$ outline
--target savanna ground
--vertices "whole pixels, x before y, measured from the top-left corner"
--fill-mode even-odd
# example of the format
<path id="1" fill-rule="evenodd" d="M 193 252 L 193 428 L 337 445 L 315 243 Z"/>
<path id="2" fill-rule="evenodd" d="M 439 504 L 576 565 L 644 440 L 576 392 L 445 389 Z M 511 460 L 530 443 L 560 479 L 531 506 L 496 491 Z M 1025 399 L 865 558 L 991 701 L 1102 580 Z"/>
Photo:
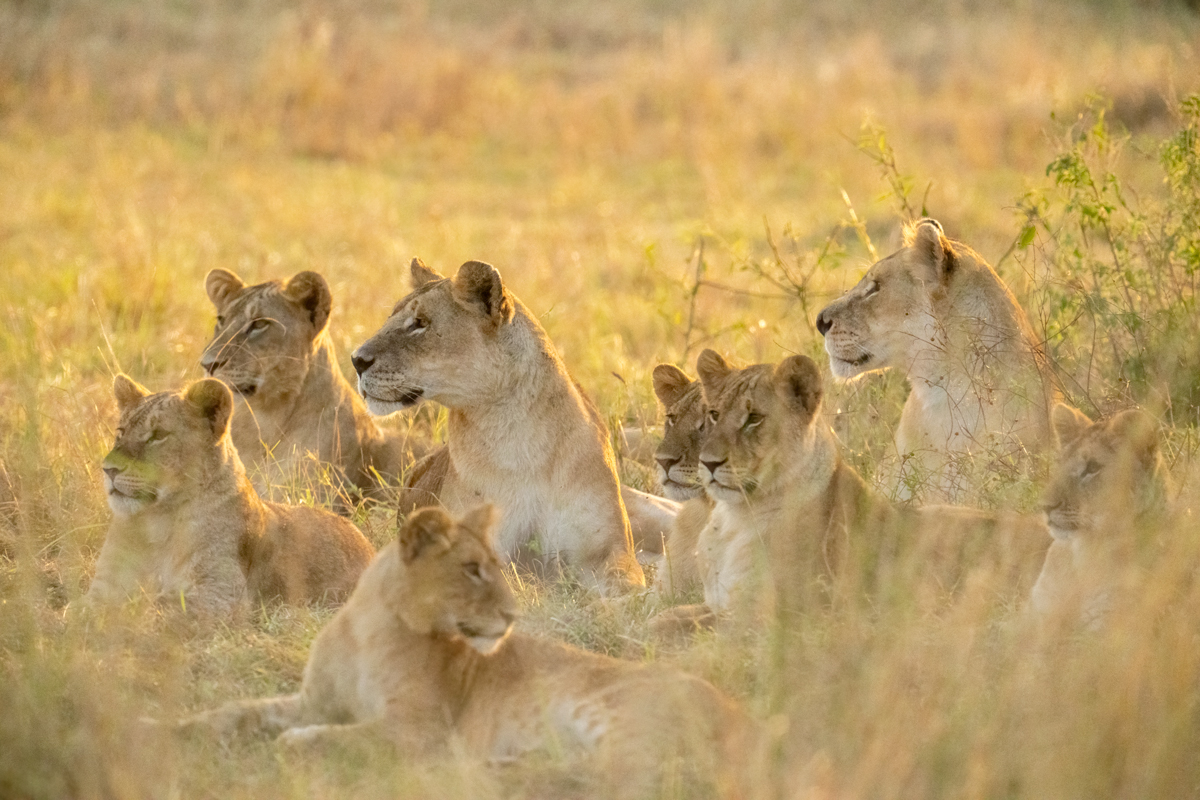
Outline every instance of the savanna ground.
<path id="1" fill-rule="evenodd" d="M 1194 321 L 1200 250 L 1200 101 L 1183 102 L 1200 88 L 1200 17 L 1187 5 L 1103 3 L 775 3 L 578 2 L 284 3 L 258 3 L 20 2 L 0 6 L 0 529 L 0 795 L 7 797 L 586 797 L 592 790 L 551 755 L 499 770 L 456 757 L 416 764 L 381 750 L 296 758 L 265 743 L 187 749 L 139 734 L 130 721 L 295 688 L 312 638 L 331 612 L 265 609 L 251 625 L 209 628 L 141 607 L 101 625 L 64 620 L 63 607 L 85 591 L 108 519 L 97 470 L 114 432 L 111 375 L 120 368 L 156 391 L 194 380 L 214 315 L 201 286 L 208 269 L 229 267 L 251 282 L 316 268 L 334 287 L 333 335 L 344 362 L 407 290 L 407 263 L 414 254 L 445 272 L 472 257 L 492 262 L 550 332 L 570 368 L 615 424 L 655 424 L 649 372 L 661 360 L 691 367 L 703 346 L 745 361 L 774 361 L 793 351 L 821 357 L 812 318 L 874 259 L 898 246 L 901 223 L 926 211 L 995 264 L 1029 311 L 1071 400 L 1093 414 L 1141 403 L 1171 427 L 1164 449 L 1181 482 L 1188 478 L 1200 405 L 1200 334 Z M 859 608 L 815 609 L 790 630 L 700 639 L 688 648 L 659 647 L 648 633 L 649 600 L 613 608 L 574 588 L 519 583 L 529 628 L 605 653 L 669 661 L 702 675 L 739 699 L 777 734 L 780 797 L 1180 797 L 1200 795 L 1200 619 L 1189 565 L 1197 561 L 1194 529 L 1172 531 L 1169 563 L 1134 617 L 1107 633 L 1036 643 L 1021 622 L 1022 598 L 974 593 Z M 852 462 L 868 475 L 885 453 L 906 389 L 895 375 L 832 388 L 827 403 Z M 1035 503 L 1035 486 L 999 486 L 980 502 Z M 386 512 L 357 518 L 378 545 L 396 530 Z M 641 486 L 647 474 L 628 464 L 625 479 Z"/>

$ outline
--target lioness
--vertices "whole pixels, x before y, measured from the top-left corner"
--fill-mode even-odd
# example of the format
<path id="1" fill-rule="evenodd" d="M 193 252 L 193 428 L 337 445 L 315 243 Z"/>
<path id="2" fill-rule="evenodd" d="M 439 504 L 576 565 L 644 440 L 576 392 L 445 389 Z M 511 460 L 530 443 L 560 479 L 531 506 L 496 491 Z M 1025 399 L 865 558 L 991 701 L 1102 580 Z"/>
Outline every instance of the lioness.
<path id="1" fill-rule="evenodd" d="M 424 450 L 401 433 L 380 430 L 338 366 L 328 328 L 332 297 L 327 282 L 318 272 L 300 272 L 285 283 L 275 280 L 247 287 L 237 275 L 223 269 L 213 269 L 206 278 L 206 291 L 218 313 L 215 333 L 200 362 L 207 375 L 223 379 L 234 391 L 241 410 L 234 418 L 231 436 L 259 491 L 268 496 L 311 467 L 313 460 L 332 467 L 338 495 L 350 488 L 378 497 L 381 484 L 399 484 L 404 472 Z"/>
<path id="2" fill-rule="evenodd" d="M 181 392 L 152 394 L 121 373 L 113 381 L 120 416 L 115 443 L 103 463 L 104 486 L 114 518 L 100 554 L 85 605 L 117 602 L 139 591 L 200 614 L 228 614 L 247 605 L 277 598 L 289 603 L 345 599 L 375 550 L 352 523 L 322 510 L 262 502 L 249 482 L 228 432 L 234 399 L 224 382 L 204 378 Z"/>
<path id="3" fill-rule="evenodd" d="M 705 604 L 668 609 L 654 623 L 660 630 L 713 622 L 715 617 L 748 611 L 760 614 L 762 601 L 774 604 L 777 613 L 788 613 L 811 601 L 811 593 L 831 584 L 841 593 L 878 592 L 901 586 L 949 592 L 970 573 L 989 570 L 1006 582 L 1032 581 L 1046 548 L 1045 526 L 1035 517 L 938 506 L 900 510 L 870 491 L 857 473 L 842 460 L 834 435 L 819 417 L 823 386 L 816 364 L 806 356 L 793 356 L 776 365 L 760 364 L 737 370 L 711 349 L 703 351 L 696 363 L 709 416 L 699 456 L 701 475 L 714 505 L 709 523 L 698 537 L 697 562 L 704 586 Z"/>
<path id="4" fill-rule="evenodd" d="M 836 377 L 846 379 L 890 367 L 904 371 L 911 388 L 894 438 L 899 462 L 893 482 L 895 497 L 961 501 L 991 472 L 1013 462 L 1027 471 L 1034 462 L 1026 454 L 1039 452 L 1049 437 L 1049 408 L 1057 394 L 1044 357 L 1023 310 L 993 269 L 969 247 L 946 238 L 938 221 L 923 218 L 907 231 L 905 247 L 873 265 L 855 287 L 819 313 L 816 323 Z"/>
<path id="5" fill-rule="evenodd" d="M 502 509 L 497 545 L 505 557 L 514 558 L 531 543 L 541 556 L 575 565 L 590 577 L 627 586 L 644 586 L 644 576 L 636 558 L 611 446 L 604 426 L 568 375 L 545 331 L 519 301 L 507 291 L 495 267 L 475 260 L 462 265 L 453 279 L 445 278 L 415 259 L 411 266 L 413 292 L 399 301 L 381 330 L 356 349 L 352 361 L 359 375 L 359 387 L 372 413 L 384 415 L 429 399 L 449 408 L 448 446 L 414 468 L 423 506 L 434 500 L 459 514 L 486 500 Z"/>
<path id="6" fill-rule="evenodd" d="M 639 797 L 660 784 L 663 769 L 693 770 L 716 778 L 743 760 L 752 724 L 734 704 L 704 680 L 664 667 L 640 665 L 589 653 L 558 642 L 512 632 L 517 607 L 492 544 L 493 511 L 485 505 L 455 521 L 439 508 L 425 508 L 410 516 L 399 531 L 398 540 L 384 548 L 363 575 L 354 594 L 314 641 L 299 693 L 283 697 L 237 702 L 180 721 L 180 731 L 211 731 L 226 740 L 238 734 L 277 736 L 288 744 L 315 744 L 364 735 L 388 738 L 401 754 L 431 754 L 457 738 L 475 756 L 506 762 L 530 751 L 561 746 L 593 755 L 599 776 L 622 795 Z"/>
<path id="7" fill-rule="evenodd" d="M 1172 490 L 1170 478 L 1159 451 L 1156 422 L 1143 412 L 1131 409 L 1099 422 L 1092 422 L 1081 412 L 1060 402 L 1054 407 L 1052 420 L 1060 451 L 1043 502 L 1052 543 L 1032 595 L 1032 608 L 1038 616 L 1095 629 L 1102 625 L 1124 583 L 1138 579 L 1139 551 L 1153 544 L 1168 515 L 1168 500 Z"/>
<path id="8" fill-rule="evenodd" d="M 705 494 L 699 473 L 699 457 L 705 414 L 701 385 L 671 364 L 659 364 L 653 371 L 653 388 L 664 409 L 664 433 L 655 455 L 661 486 L 669 498 L 683 503 L 668 537 L 663 558 L 656 575 L 655 584 L 659 591 L 668 595 L 685 591 L 689 586 L 701 582 L 696 560 L 696 550 L 701 532 L 708 523 L 713 501 Z"/>

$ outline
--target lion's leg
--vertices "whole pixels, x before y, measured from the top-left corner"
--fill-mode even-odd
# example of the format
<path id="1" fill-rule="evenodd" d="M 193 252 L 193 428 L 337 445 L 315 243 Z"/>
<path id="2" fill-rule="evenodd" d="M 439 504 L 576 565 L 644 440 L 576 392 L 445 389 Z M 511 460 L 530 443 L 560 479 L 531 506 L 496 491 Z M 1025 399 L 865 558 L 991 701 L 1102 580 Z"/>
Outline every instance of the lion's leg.
<path id="1" fill-rule="evenodd" d="M 195 732 L 215 735 L 223 741 L 228 741 L 236 737 L 273 737 L 298 724 L 303 718 L 303 705 L 299 693 L 280 697 L 232 702 L 215 709 L 197 714 L 178 721 L 174 726 L 175 731 L 186 734 Z"/>

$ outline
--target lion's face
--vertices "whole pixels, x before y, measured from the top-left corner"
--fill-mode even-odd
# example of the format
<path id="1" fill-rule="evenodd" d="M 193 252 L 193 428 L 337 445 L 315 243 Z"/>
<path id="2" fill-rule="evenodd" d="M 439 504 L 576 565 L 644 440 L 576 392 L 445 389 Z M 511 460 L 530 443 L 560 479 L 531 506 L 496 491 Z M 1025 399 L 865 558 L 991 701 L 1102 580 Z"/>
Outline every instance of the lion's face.
<path id="1" fill-rule="evenodd" d="M 480 262 L 465 262 L 452 280 L 443 277 L 414 259 L 411 269 L 414 291 L 399 301 L 382 328 L 355 351 L 352 361 L 359 376 L 359 389 L 372 413 L 383 416 L 414 405 L 423 400 L 433 400 L 454 409 L 490 400 L 480 395 L 481 387 L 496 386 L 496 376 L 489 373 L 502 368 L 497 349 L 497 339 L 513 320 L 515 305 L 494 267 Z"/>
<path id="2" fill-rule="evenodd" d="M 118 375 L 113 383 L 120 414 L 114 446 L 102 463 L 108 505 L 116 515 L 129 516 L 175 497 L 202 479 L 218 445 L 226 435 L 233 402 L 228 388 L 220 381 L 208 379 L 197 382 L 183 392 L 152 394 L 124 375 Z"/>
<path id="3" fill-rule="evenodd" d="M 798 434 L 812 429 L 822 395 L 820 374 L 812 360 L 805 356 L 793 356 L 776 365 L 755 365 L 742 369 L 734 369 L 716 352 L 706 349 L 696 362 L 709 418 L 700 453 L 701 476 L 708 494 L 716 500 L 728 503 L 752 502 L 756 494 L 773 492 L 779 471 L 789 466 L 784 459 L 804 456 L 788 448 Z"/>
<path id="4" fill-rule="evenodd" d="M 706 418 L 701 383 L 691 379 L 676 367 L 661 363 L 655 369 L 653 375 L 654 390 L 665 411 L 664 434 L 655 454 L 660 482 L 667 497 L 678 502 L 684 502 L 703 493 L 704 487 L 699 474 L 699 459 L 701 440 Z"/>
<path id="5" fill-rule="evenodd" d="M 293 392 L 303 383 L 313 357 L 315 340 L 326 328 L 332 303 L 331 293 L 324 278 L 315 272 L 300 272 L 285 284 L 277 280 L 248 287 L 233 273 L 218 268 L 207 275 L 206 289 L 218 313 L 214 337 L 204 351 L 201 363 L 207 375 L 221 379 L 252 405 L 265 404 L 278 397 Z"/>
<path id="6" fill-rule="evenodd" d="M 1156 427 L 1152 419 L 1141 411 L 1126 411 L 1100 422 L 1093 422 L 1080 412 L 1063 403 L 1053 409 L 1052 420 L 1060 448 L 1049 485 L 1043 497 L 1043 507 L 1051 533 L 1057 539 L 1066 540 L 1081 536 L 1092 537 L 1118 534 L 1132 526 L 1139 515 L 1156 505 L 1165 503 L 1163 466 L 1159 457 Z"/>
<path id="7" fill-rule="evenodd" d="M 492 506 L 482 506 L 456 521 L 438 507 L 424 508 L 413 514 L 402 527 L 398 535 L 399 552 L 406 578 L 403 589 L 393 600 L 396 612 L 413 631 L 465 639 L 479 653 L 489 654 L 498 649 L 510 632 L 518 610 L 491 541 L 494 513 Z"/>
<path id="8" fill-rule="evenodd" d="M 922 220 L 910 234 L 905 247 L 873 265 L 854 288 L 821 311 L 817 318 L 817 330 L 823 335 L 833 374 L 840 379 L 850 379 L 869 372 L 895 367 L 907 370 L 915 350 L 939 339 L 939 327 L 933 310 L 933 294 L 939 287 L 954 256 L 949 244 L 943 237 L 940 224 L 932 220 Z"/>

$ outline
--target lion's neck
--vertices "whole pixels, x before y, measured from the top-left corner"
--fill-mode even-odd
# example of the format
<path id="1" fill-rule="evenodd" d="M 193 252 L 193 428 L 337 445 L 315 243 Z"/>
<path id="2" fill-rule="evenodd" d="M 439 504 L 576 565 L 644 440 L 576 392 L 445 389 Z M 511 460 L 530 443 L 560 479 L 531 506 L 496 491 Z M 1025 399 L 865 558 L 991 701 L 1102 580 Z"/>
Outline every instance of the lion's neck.
<path id="1" fill-rule="evenodd" d="M 491 364 L 482 365 L 477 376 L 482 379 L 470 398 L 445 403 L 449 409 L 449 439 L 452 458 L 458 468 L 467 449 L 474 460 L 490 452 L 518 469 L 536 462 L 553 460 L 557 434 L 563 417 L 586 418 L 585 404 L 572 383 L 547 336 L 520 306 L 518 313 L 500 345 L 501 351 Z"/>

